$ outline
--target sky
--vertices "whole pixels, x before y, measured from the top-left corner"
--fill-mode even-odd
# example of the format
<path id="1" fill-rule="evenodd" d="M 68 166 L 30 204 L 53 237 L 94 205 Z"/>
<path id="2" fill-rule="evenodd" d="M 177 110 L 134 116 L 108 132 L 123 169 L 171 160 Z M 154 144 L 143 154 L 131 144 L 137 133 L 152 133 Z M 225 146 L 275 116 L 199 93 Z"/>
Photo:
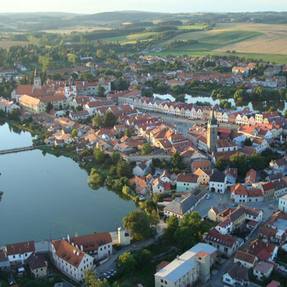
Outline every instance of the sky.
<path id="1" fill-rule="evenodd" d="M 236 12 L 247 11 L 251 12 L 256 11 L 287 11 L 287 0 L 79 0 L 50 0 L 46 1 L 36 0 L 11 0 L 7 1 L 1 1 L 0 10 L 1 13 L 12 12 L 50 12 L 55 11 L 62 12 L 85 13 L 93 13 L 109 11 L 128 10 L 136 10 L 160 12 Z"/>

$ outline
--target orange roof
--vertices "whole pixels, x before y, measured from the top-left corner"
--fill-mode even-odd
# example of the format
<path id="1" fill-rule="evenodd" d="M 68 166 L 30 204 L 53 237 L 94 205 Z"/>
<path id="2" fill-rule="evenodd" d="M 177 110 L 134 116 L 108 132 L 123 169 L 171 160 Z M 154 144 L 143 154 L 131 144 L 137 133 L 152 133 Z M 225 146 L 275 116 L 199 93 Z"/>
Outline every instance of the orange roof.
<path id="1" fill-rule="evenodd" d="M 85 254 L 82 251 L 75 247 L 65 240 L 53 240 L 52 243 L 56 251 L 57 256 L 61 258 L 65 261 L 74 266 L 77 267 L 79 266 Z"/>

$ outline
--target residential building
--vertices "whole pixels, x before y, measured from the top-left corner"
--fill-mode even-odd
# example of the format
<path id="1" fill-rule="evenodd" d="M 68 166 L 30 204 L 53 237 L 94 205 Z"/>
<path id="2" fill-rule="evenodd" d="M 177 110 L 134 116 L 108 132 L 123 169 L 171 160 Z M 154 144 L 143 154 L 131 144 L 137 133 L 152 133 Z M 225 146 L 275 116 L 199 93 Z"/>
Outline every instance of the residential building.
<path id="1" fill-rule="evenodd" d="M 247 286 L 248 282 L 249 282 L 248 269 L 247 269 L 238 263 L 232 265 L 228 272 L 223 275 L 223 282 L 229 285 L 230 286 Z"/>
<path id="2" fill-rule="evenodd" d="M 255 264 L 256 264 L 257 260 L 256 256 L 253 255 L 241 250 L 240 250 L 236 252 L 234 259 L 234 263 L 239 263 L 244 267 L 248 269 L 254 268 Z"/>
<path id="3" fill-rule="evenodd" d="M 23 242 L 14 244 L 10 244 L 6 246 L 6 253 L 11 264 L 11 265 L 16 264 L 23 264 L 27 261 L 29 257 L 35 253 L 35 242 L 33 241 L 29 241 L 27 242 Z"/>
<path id="4" fill-rule="evenodd" d="M 84 278 L 86 272 L 92 269 L 93 265 L 94 259 L 93 257 L 85 253 L 65 240 L 53 240 L 51 243 L 51 252 L 52 260 L 58 270 L 71 279 L 77 282 L 83 282 Z"/>
<path id="5" fill-rule="evenodd" d="M 278 209 L 283 212 L 286 213 L 287 213 L 287 195 L 285 195 L 279 198 Z"/>
<path id="6" fill-rule="evenodd" d="M 113 250 L 112 245 L 112 238 L 110 234 L 111 233 L 96 233 L 82 236 L 72 237 L 69 242 L 80 250 L 93 257 L 97 260 L 100 260 L 108 257 L 112 255 Z"/>
<path id="7" fill-rule="evenodd" d="M 220 193 L 224 193 L 226 191 L 225 174 L 219 171 L 214 171 L 211 176 L 209 182 L 209 191 L 214 192 Z"/>
<path id="8" fill-rule="evenodd" d="M 270 277 L 273 270 L 274 266 L 272 263 L 263 261 L 259 261 L 255 266 L 253 270 L 253 274 L 257 279 L 261 281 L 269 278 Z"/>
<path id="9" fill-rule="evenodd" d="M 191 191 L 195 189 L 199 186 L 198 179 L 199 178 L 197 175 L 191 174 L 179 174 L 177 178 L 176 185 L 176 192 L 187 192 Z"/>
<path id="10" fill-rule="evenodd" d="M 48 263 L 46 259 L 43 256 L 39 255 L 32 255 L 28 260 L 28 265 L 31 272 L 34 278 L 42 278 L 47 276 L 48 272 Z"/>
<path id="11" fill-rule="evenodd" d="M 199 281 L 204 284 L 210 279 L 210 271 L 215 261 L 217 253 L 217 250 L 213 247 L 207 244 L 199 243 L 192 248 L 178 257 L 169 264 L 164 264 L 164 267 L 159 270 L 155 275 L 155 287 L 168 287 L 189 286 Z"/>

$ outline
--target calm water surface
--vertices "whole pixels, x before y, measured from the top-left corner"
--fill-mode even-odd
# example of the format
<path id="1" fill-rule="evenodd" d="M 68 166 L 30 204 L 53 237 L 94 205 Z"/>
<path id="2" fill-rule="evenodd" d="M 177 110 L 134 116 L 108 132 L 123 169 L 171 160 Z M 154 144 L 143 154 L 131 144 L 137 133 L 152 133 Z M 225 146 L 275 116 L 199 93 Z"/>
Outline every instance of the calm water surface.
<path id="1" fill-rule="evenodd" d="M 72 235 L 114 230 L 121 225 L 122 218 L 135 207 L 133 202 L 123 200 L 116 194 L 104 188 L 94 191 L 87 185 L 87 173 L 78 166 L 73 160 L 63 157 L 58 158 L 52 155 L 45 155 L 39 150 L 34 151 L 0 156 L 0 191 L 4 192 L 0 207 L 0 244 L 10 243 L 33 239 L 38 240 L 63 237 L 68 234 Z M 32 145 L 32 136 L 28 133 L 23 133 L 18 134 L 10 130 L 7 124 L 0 126 L 0 150 L 4 149 Z"/>

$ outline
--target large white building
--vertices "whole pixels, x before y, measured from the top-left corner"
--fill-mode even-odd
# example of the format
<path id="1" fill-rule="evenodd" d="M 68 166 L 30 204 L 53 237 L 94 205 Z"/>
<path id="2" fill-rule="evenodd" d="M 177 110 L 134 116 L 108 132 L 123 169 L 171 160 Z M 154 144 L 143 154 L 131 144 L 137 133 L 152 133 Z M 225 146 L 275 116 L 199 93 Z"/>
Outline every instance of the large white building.
<path id="1" fill-rule="evenodd" d="M 14 244 L 10 244 L 6 246 L 6 253 L 8 257 L 10 264 L 24 264 L 29 257 L 33 254 L 35 253 L 35 242 L 33 241 L 29 241 L 27 242 L 23 242 Z"/>
<path id="2" fill-rule="evenodd" d="M 84 278 L 86 272 L 92 269 L 93 265 L 94 259 L 93 257 L 85 253 L 65 240 L 55 240 L 51 242 L 51 253 L 53 262 L 58 270 L 64 274 L 71 279 L 77 282 L 83 282 Z"/>
<path id="3" fill-rule="evenodd" d="M 210 279 L 210 270 L 215 261 L 217 252 L 216 248 L 204 243 L 199 243 L 189 250 L 178 257 L 169 264 L 160 270 L 155 274 L 155 287 L 180 287 L 193 286 L 194 283 L 198 281 L 205 283 Z"/>
<path id="4" fill-rule="evenodd" d="M 280 211 L 282 211 L 286 213 L 287 213 L 287 195 L 285 195 L 280 198 L 279 199 L 278 207 Z"/>

